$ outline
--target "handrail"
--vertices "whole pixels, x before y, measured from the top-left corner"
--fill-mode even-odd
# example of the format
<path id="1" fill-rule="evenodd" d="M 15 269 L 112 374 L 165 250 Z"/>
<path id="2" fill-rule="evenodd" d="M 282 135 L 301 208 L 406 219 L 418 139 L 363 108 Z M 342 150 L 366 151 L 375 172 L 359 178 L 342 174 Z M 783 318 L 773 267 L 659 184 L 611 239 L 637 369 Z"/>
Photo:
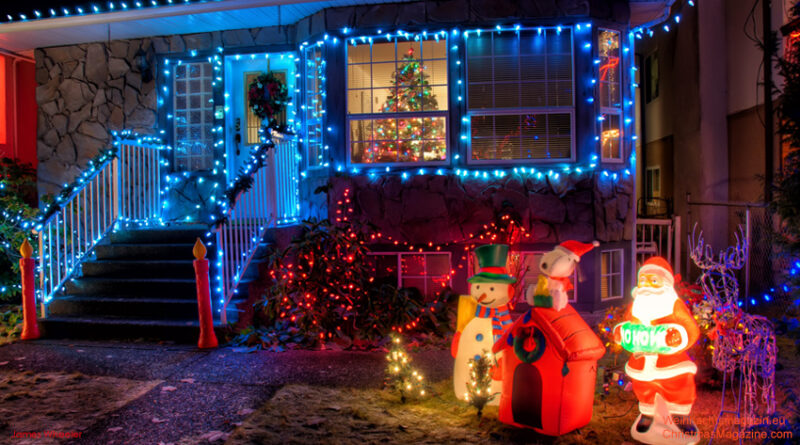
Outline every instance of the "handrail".
<path id="1" fill-rule="evenodd" d="M 275 140 L 275 146 L 267 152 L 265 165 L 251 174 L 252 184 L 249 189 L 238 194 L 233 204 L 227 210 L 226 217 L 216 229 L 219 273 L 217 278 L 222 296 L 218 310 L 223 323 L 227 323 L 227 307 L 235 294 L 240 283 L 267 230 L 278 225 L 296 221 L 299 214 L 298 178 L 299 172 L 299 159 L 297 155 L 297 139 Z"/>
<path id="2" fill-rule="evenodd" d="M 77 271 L 80 264 L 119 222 L 139 222 L 151 220 L 160 217 L 161 201 L 160 184 L 161 146 L 143 143 L 133 140 L 115 141 L 116 151 L 110 158 L 86 171 L 73 191 L 65 197 L 59 198 L 54 213 L 36 226 L 39 246 L 39 292 L 42 305 L 42 316 L 46 316 L 45 305 Z"/>

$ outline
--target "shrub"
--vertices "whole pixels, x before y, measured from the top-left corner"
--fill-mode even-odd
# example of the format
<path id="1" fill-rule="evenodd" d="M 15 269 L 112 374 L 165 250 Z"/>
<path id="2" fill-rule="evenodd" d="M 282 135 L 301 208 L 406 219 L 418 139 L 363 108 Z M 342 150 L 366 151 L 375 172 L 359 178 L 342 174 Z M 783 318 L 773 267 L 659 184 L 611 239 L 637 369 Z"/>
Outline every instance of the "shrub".
<path id="1" fill-rule="evenodd" d="M 33 205 L 36 199 L 36 172 L 30 165 L 21 163 L 9 158 L 1 158 L 0 163 L 0 301 L 7 300 L 16 297 L 20 294 L 19 247 L 26 238 L 31 239 L 32 245 L 37 246 L 31 238 L 31 222 L 36 216 L 37 212 Z"/>
<path id="2" fill-rule="evenodd" d="M 374 267 L 368 259 L 369 228 L 349 223 L 336 225 L 327 220 L 309 220 L 303 222 L 303 233 L 289 244 L 287 248 L 273 253 L 267 268 L 272 285 L 267 288 L 261 302 L 260 325 L 242 331 L 234 343 L 273 349 L 297 346 L 314 347 L 334 342 L 341 347 L 377 346 L 393 331 L 404 332 L 427 329 L 428 331 L 443 332 L 447 330 L 447 302 L 452 296 L 446 289 L 433 303 L 425 304 L 422 294 L 415 289 L 399 289 L 389 284 L 376 282 Z"/>

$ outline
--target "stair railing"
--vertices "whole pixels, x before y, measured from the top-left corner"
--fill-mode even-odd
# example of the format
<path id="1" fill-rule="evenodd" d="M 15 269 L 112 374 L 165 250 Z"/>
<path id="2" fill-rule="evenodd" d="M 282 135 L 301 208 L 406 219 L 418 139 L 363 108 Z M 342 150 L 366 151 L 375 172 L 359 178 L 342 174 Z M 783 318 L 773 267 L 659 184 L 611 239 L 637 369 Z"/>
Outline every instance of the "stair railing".
<path id="1" fill-rule="evenodd" d="M 297 150 L 297 141 L 294 137 L 280 138 L 276 136 L 274 147 L 268 151 L 265 165 L 252 174 L 252 185 L 248 190 L 240 192 L 229 209 L 224 222 L 217 227 L 218 269 L 217 279 L 219 283 L 217 289 L 222 295 L 219 309 L 222 323 L 227 323 L 227 307 L 235 294 L 244 274 L 267 230 L 276 226 L 293 222 L 297 220 L 299 213 L 298 178 L 299 174 L 299 158 Z"/>
<path id="2" fill-rule="evenodd" d="M 39 292 L 42 305 L 42 317 L 46 315 L 44 308 L 54 295 L 75 273 L 84 259 L 104 237 L 120 223 L 145 223 L 159 219 L 161 207 L 161 164 L 160 151 L 164 146 L 144 143 L 136 140 L 115 141 L 116 151 L 104 161 L 88 168 L 79 178 L 76 185 L 68 195 L 57 199 L 54 212 L 35 228 L 39 245 Z"/>

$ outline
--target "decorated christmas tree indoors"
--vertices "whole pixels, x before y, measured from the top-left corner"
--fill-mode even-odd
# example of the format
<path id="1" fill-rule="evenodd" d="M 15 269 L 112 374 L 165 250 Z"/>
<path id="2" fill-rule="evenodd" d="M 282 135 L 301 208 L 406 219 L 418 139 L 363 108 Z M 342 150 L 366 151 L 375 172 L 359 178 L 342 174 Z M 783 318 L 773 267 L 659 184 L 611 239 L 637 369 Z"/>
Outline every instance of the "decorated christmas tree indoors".
<path id="1" fill-rule="evenodd" d="M 444 136 L 444 119 L 435 117 L 400 117 L 396 119 L 379 119 L 375 121 L 375 143 L 366 155 L 366 162 L 412 162 L 444 160 L 446 156 Z M 398 63 L 397 70 L 393 73 L 389 93 L 381 109 L 382 113 L 426 112 L 440 109 L 436 96 L 430 83 L 430 76 L 426 71 L 426 67 L 415 54 L 414 49 L 410 48 Z"/>

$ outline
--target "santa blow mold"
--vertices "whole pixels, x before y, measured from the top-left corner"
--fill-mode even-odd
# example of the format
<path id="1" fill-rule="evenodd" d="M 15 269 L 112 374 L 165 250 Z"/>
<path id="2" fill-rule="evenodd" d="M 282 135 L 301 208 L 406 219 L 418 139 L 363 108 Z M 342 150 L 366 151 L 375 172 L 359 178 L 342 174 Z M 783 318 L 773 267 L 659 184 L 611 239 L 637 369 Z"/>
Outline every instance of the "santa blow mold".
<path id="1" fill-rule="evenodd" d="M 614 327 L 614 340 L 632 354 L 626 366 L 626 373 L 632 381 L 633 390 L 639 401 L 640 414 L 631 429 L 632 437 L 641 442 L 651 444 L 691 444 L 699 442 L 698 430 L 689 417 L 696 395 L 694 376 L 698 370 L 686 352 L 699 338 L 699 329 L 690 311 L 674 290 L 674 279 L 670 265 L 663 258 L 655 257 L 647 260 L 638 272 L 638 285 L 632 292 L 634 300 L 624 316 L 625 321 Z"/>
<path id="2" fill-rule="evenodd" d="M 507 304 L 513 295 L 513 283 L 517 280 L 507 274 L 506 268 L 508 245 L 493 244 L 477 247 L 475 251 L 480 271 L 468 279 L 470 286 L 470 295 L 460 297 L 458 313 L 458 324 L 451 348 L 452 355 L 455 359 L 454 374 L 454 389 L 456 397 L 462 400 L 467 400 L 466 387 L 469 381 L 469 360 L 490 352 L 494 343 L 512 322 Z M 502 358 L 496 354 L 498 364 L 493 370 L 495 378 L 490 388 L 492 395 L 501 391 L 500 370 Z M 496 397 L 488 404 L 497 405 L 500 400 Z"/>

